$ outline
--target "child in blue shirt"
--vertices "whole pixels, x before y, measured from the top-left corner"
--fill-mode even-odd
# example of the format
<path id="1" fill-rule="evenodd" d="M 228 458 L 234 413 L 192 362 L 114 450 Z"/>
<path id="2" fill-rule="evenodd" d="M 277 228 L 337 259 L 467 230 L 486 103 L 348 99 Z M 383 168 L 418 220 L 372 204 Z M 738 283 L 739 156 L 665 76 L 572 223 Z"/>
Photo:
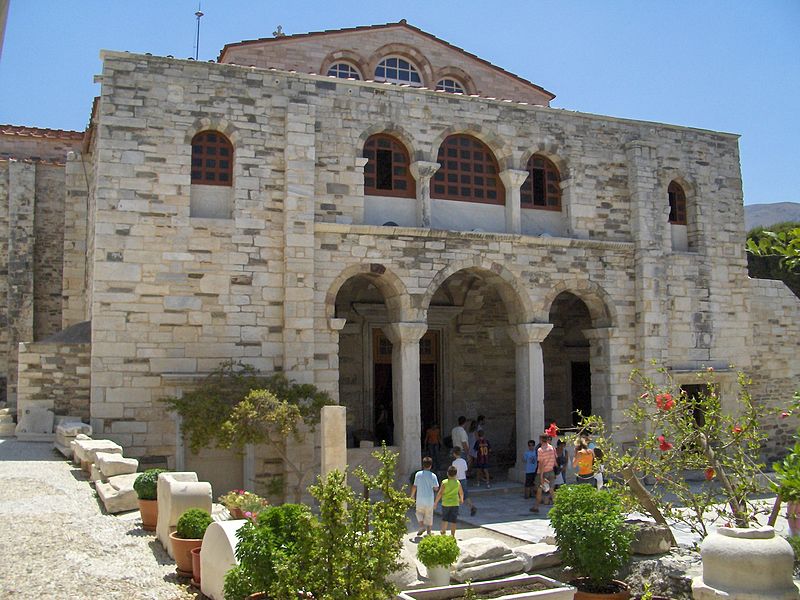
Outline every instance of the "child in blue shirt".
<path id="1" fill-rule="evenodd" d="M 536 444 L 534 440 L 529 440 L 527 444 L 527 449 L 523 457 L 525 469 L 524 498 L 529 499 L 533 495 L 535 495 L 536 476 L 538 463 L 538 455 L 536 449 Z"/>

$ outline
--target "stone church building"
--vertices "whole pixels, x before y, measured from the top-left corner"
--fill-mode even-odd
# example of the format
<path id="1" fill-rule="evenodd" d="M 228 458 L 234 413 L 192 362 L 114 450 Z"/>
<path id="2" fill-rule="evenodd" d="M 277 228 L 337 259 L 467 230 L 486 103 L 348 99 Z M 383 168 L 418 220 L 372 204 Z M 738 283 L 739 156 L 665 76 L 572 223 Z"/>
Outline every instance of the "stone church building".
<path id="1" fill-rule="evenodd" d="M 541 432 L 547 420 L 569 427 L 578 409 L 624 427 L 624 409 L 636 394 L 628 373 L 655 360 L 686 386 L 695 385 L 695 370 L 714 367 L 726 407 L 736 410 L 736 369 L 753 376 L 752 394 L 765 405 L 785 402 L 800 385 L 800 303 L 781 282 L 748 279 L 738 135 L 550 108 L 554 93 L 402 21 L 388 24 L 247 41 L 226 45 L 215 63 L 104 50 L 100 92 L 85 133 L 6 126 L 0 128 L 0 212 L 2 316 L 0 363 L 12 405 L 44 407 L 90 420 L 96 435 L 111 438 L 143 461 L 196 470 L 219 486 L 232 486 L 275 468 L 272 459 L 253 450 L 244 458 L 209 450 L 196 457 L 184 449 L 175 418 L 158 400 L 196 383 L 225 360 L 233 359 L 327 389 L 347 410 L 348 441 L 385 439 L 400 450 L 403 474 L 418 467 L 422 432 L 436 421 L 447 434 L 459 416 L 485 415 L 498 466 L 517 465 L 526 440 Z M 791 436 L 793 424 L 770 422 L 776 448 Z"/>

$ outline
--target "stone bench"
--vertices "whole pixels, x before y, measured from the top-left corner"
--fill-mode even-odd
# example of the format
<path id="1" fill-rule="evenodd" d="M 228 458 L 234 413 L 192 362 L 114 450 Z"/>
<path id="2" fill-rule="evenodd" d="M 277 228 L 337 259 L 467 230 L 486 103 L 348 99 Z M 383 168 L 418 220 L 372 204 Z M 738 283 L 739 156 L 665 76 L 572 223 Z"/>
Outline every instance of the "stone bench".
<path id="1" fill-rule="evenodd" d="M 80 439 L 76 438 L 72 444 L 73 452 L 73 462 L 80 464 L 82 469 L 87 473 L 91 473 L 91 465 L 96 462 L 96 454 L 99 452 L 113 453 L 122 455 L 123 448 L 111 440 Z"/>
<path id="2" fill-rule="evenodd" d="M 54 448 L 67 458 L 71 459 L 73 455 L 73 450 L 71 444 L 72 441 L 76 440 L 79 435 L 83 435 L 85 439 L 92 435 L 92 430 L 91 426 L 74 418 L 67 418 L 57 425 L 55 429 L 55 437 Z"/>
<path id="3" fill-rule="evenodd" d="M 190 508 L 199 508 L 212 513 L 212 491 L 211 484 L 207 482 L 198 482 L 196 472 L 166 472 L 159 474 L 157 487 L 158 505 L 158 518 L 156 530 L 158 539 L 172 559 L 173 555 L 169 534 L 174 531 L 180 516 Z"/>
<path id="4" fill-rule="evenodd" d="M 103 504 L 107 513 L 111 514 L 138 509 L 138 497 L 133 487 L 133 484 L 139 474 L 137 473 L 131 473 L 109 477 L 107 482 L 99 481 L 95 483 L 95 489 L 100 500 Z"/>
<path id="5" fill-rule="evenodd" d="M 241 526 L 245 524 L 247 520 L 227 520 L 229 521 L 214 522 L 208 527 L 204 536 L 200 555 L 201 559 L 201 593 L 212 600 L 224 600 L 224 577 L 230 569 L 238 564 L 235 554 L 238 539 L 235 534 Z"/>

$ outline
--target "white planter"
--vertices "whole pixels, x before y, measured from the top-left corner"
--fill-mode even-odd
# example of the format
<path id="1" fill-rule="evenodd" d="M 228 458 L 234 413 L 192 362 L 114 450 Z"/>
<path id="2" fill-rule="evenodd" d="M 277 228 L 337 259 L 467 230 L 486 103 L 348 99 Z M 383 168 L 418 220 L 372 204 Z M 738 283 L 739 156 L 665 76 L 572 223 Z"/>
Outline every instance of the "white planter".
<path id="1" fill-rule="evenodd" d="M 428 573 L 428 577 L 432 586 L 437 587 L 448 586 L 450 582 L 450 571 L 449 567 L 435 566 L 427 569 Z"/>
<path id="2" fill-rule="evenodd" d="M 477 594 L 491 592 L 502 588 L 531 583 L 540 583 L 548 587 L 548 589 L 500 596 L 493 600 L 523 600 L 527 599 L 544 600 L 573 600 L 576 588 L 541 575 L 519 575 L 496 580 L 471 583 L 471 589 Z M 398 600 L 447 600 L 463 595 L 467 588 L 468 584 L 459 584 L 405 591 L 396 596 Z"/>
<path id="3" fill-rule="evenodd" d="M 694 579 L 692 586 L 694 600 L 711 600 L 721 598 L 728 600 L 800 600 L 800 593 L 793 582 L 793 550 L 786 540 L 776 535 L 773 527 L 751 528 L 721 528 L 706 537 L 700 547 L 703 566 L 703 575 Z"/>

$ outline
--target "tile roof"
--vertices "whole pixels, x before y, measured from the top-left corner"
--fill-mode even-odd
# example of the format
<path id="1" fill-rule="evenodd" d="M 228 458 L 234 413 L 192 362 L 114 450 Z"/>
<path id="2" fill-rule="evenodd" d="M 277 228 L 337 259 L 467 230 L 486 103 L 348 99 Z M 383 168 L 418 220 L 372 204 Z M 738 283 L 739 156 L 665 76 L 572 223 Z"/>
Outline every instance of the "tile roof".
<path id="1" fill-rule="evenodd" d="M 27 137 L 46 138 L 56 140 L 83 140 L 85 133 L 76 131 L 20 126 L 5 124 L 0 124 L 0 135 L 13 135 L 23 137 Z"/>
<path id="2" fill-rule="evenodd" d="M 250 40 L 226 44 L 221 51 L 216 62 L 222 62 L 226 51 L 230 48 L 247 45 L 263 43 L 279 43 L 288 39 L 293 39 L 316 36 L 355 32 L 398 27 L 403 27 L 463 54 L 466 56 L 538 90 L 543 93 L 550 96 L 550 100 L 555 99 L 555 94 L 532 82 L 510 72 L 478 56 L 407 23 L 404 18 L 398 22 L 319 31 L 275 37 Z"/>

